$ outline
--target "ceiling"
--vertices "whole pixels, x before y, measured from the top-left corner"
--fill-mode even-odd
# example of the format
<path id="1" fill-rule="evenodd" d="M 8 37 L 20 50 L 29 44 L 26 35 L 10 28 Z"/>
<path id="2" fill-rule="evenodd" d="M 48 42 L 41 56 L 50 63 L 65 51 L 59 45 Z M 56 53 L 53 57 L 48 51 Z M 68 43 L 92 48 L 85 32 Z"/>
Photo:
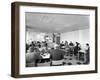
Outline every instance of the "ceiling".
<path id="1" fill-rule="evenodd" d="M 53 32 L 57 32 L 61 33 L 66 32 L 73 31 L 81 29 L 85 29 L 89 28 L 89 16 L 87 15 L 82 15 L 68 14 L 60 14 L 46 13 L 37 13 L 27 12 L 26 11 L 25 16 L 26 29 L 29 30 L 29 29 L 34 31 L 41 32 L 45 32 L 49 33 Z"/>

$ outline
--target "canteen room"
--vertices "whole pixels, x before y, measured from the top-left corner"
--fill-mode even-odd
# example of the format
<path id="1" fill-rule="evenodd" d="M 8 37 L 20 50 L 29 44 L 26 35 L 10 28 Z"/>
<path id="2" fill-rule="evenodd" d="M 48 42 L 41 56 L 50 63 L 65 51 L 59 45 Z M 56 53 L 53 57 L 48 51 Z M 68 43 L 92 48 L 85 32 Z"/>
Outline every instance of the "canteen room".
<path id="1" fill-rule="evenodd" d="M 25 43 L 26 47 L 25 54 L 25 61 L 26 67 L 33 67 L 54 66 L 63 66 L 80 65 L 88 65 L 90 62 L 90 47 L 89 42 L 90 38 L 89 25 L 89 15 L 71 14 L 52 13 L 38 13 L 26 12 L 25 15 L 25 19 L 26 33 L 25 38 L 26 36 Z"/>

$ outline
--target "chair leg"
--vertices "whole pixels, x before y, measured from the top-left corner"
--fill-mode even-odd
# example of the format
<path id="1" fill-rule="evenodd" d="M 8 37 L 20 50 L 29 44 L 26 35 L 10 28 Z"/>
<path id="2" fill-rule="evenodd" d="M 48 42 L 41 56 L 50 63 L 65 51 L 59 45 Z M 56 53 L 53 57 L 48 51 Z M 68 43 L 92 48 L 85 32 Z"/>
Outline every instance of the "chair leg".
<path id="1" fill-rule="evenodd" d="M 52 62 L 50 62 L 50 66 L 52 66 Z"/>

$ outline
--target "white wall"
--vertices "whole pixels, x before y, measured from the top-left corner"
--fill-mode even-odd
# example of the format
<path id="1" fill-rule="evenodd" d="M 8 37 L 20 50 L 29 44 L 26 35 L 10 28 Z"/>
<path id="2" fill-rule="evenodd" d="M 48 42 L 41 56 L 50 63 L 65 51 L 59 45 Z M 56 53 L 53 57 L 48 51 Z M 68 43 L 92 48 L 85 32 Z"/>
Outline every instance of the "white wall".
<path id="1" fill-rule="evenodd" d="M 67 39 L 68 42 L 72 41 L 73 43 L 78 42 L 82 44 L 90 43 L 89 42 L 89 36 L 90 38 L 89 33 L 89 29 L 81 29 L 83 30 L 78 30 L 64 33 L 61 34 L 61 41 L 66 41 Z"/>
<path id="2" fill-rule="evenodd" d="M 46 34 L 43 33 L 31 31 L 26 31 L 26 42 L 30 44 L 32 41 L 44 41 L 44 35 Z"/>
<path id="3" fill-rule="evenodd" d="M 100 54 L 98 54 L 98 69 L 99 69 L 98 71 L 99 73 L 95 74 L 86 74 L 76 75 L 72 75 L 56 76 L 46 77 L 30 78 L 26 78 L 16 79 L 11 77 L 10 75 L 11 73 L 10 74 L 11 66 L 11 2 L 14 1 L 23 1 L 38 2 L 49 3 L 64 4 L 80 5 L 96 6 L 98 6 L 99 8 L 99 10 L 100 10 L 100 0 L 1 0 L 0 3 L 0 11 L 1 9 L 0 14 L 0 80 L 100 80 L 100 60 Z M 98 47 L 100 48 L 100 23 L 99 24 L 100 20 L 100 11 L 99 12 L 98 10 L 98 35 L 99 33 L 98 38 Z M 100 53 L 100 49 L 99 49 L 98 48 L 98 53 Z"/>
<path id="4" fill-rule="evenodd" d="M 49 33 L 37 32 L 33 30 L 27 30 L 26 33 L 26 43 L 30 44 L 32 41 L 41 41 L 39 42 L 45 41 L 45 40 L 44 36 L 48 35 L 52 42 L 52 37 L 53 37 L 52 33 Z M 50 40 L 49 39 L 49 41 L 50 41 Z"/>

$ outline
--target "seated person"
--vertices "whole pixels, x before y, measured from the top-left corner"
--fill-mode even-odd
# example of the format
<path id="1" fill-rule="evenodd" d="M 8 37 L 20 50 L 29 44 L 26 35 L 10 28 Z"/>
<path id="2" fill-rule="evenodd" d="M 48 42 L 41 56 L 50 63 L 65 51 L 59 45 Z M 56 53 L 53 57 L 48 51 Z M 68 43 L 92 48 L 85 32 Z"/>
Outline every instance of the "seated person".
<path id="1" fill-rule="evenodd" d="M 79 47 L 80 43 L 76 42 L 76 44 L 74 48 L 74 55 L 77 56 L 79 50 L 81 50 L 80 45 Z"/>
<path id="2" fill-rule="evenodd" d="M 68 56 L 70 52 L 70 48 L 67 41 L 65 41 L 65 50 L 66 54 L 64 54 Z"/>
<path id="3" fill-rule="evenodd" d="M 74 46 L 74 43 L 73 45 L 72 40 L 69 44 L 69 46 Z"/>
<path id="4" fill-rule="evenodd" d="M 50 55 L 49 51 L 46 46 L 43 46 L 41 51 L 40 56 L 42 57 L 41 62 L 50 61 Z"/>
<path id="5" fill-rule="evenodd" d="M 54 49 L 53 48 L 50 52 L 51 56 L 51 64 L 52 66 L 54 62 L 54 65 L 62 65 L 63 63 L 63 61 L 65 53 L 64 51 L 59 49 L 59 46 L 55 46 Z"/>
<path id="6" fill-rule="evenodd" d="M 63 40 L 62 43 L 61 42 L 60 47 L 61 49 L 65 49 L 65 46 Z"/>
<path id="7" fill-rule="evenodd" d="M 71 41 L 69 44 L 69 54 L 71 57 L 74 53 L 74 45 Z"/>
<path id="8" fill-rule="evenodd" d="M 38 49 L 36 47 L 32 53 L 30 49 L 29 49 L 28 53 L 25 55 L 26 59 L 26 67 L 32 67 L 37 66 L 37 64 L 39 60 L 40 59 L 41 59 L 40 53 Z"/>

